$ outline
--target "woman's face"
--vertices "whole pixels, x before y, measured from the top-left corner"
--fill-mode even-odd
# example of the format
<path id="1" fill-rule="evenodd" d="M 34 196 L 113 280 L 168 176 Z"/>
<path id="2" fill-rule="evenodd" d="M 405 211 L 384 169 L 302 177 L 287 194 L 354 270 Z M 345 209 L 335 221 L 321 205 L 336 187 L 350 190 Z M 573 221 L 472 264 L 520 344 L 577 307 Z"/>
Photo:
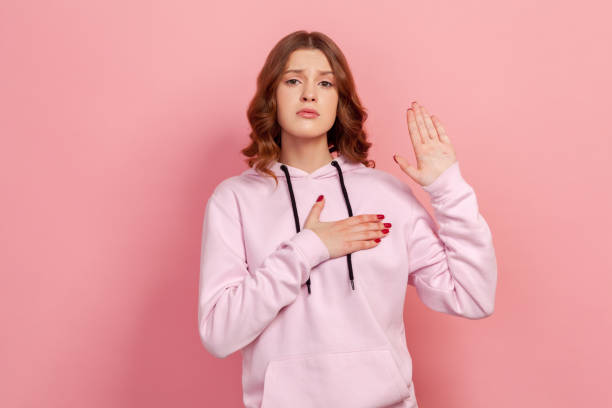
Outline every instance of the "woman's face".
<path id="1" fill-rule="evenodd" d="M 294 51 L 291 55 L 276 91 L 277 113 L 277 119 L 282 129 L 283 137 L 313 138 L 325 135 L 335 122 L 338 102 L 338 91 L 333 73 L 325 54 L 317 49 L 302 49 Z M 319 113 L 312 118 L 302 116 L 297 112 L 305 108 L 315 109 Z"/>

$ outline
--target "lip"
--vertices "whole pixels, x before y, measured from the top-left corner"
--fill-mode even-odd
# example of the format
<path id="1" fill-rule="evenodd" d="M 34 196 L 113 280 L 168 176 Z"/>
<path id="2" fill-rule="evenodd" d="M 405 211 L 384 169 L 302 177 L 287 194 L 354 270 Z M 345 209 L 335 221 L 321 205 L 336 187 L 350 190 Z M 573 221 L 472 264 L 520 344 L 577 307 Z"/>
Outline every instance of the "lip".
<path id="1" fill-rule="evenodd" d="M 316 110 L 309 108 L 304 108 L 297 112 L 297 114 L 303 117 L 307 117 L 310 118 L 319 116 L 319 114 Z"/>

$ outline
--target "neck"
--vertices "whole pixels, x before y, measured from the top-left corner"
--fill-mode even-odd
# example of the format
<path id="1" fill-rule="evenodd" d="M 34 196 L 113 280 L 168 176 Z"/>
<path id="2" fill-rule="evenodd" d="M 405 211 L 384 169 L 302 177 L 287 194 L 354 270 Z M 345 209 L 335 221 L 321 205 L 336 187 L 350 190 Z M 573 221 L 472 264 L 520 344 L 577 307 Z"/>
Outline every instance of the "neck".
<path id="1" fill-rule="evenodd" d="M 316 138 L 291 138 L 282 136 L 280 157 L 279 161 L 285 164 L 305 171 L 310 173 L 319 168 L 332 161 L 334 158 L 330 152 L 327 143 L 327 134 L 321 136 Z"/>

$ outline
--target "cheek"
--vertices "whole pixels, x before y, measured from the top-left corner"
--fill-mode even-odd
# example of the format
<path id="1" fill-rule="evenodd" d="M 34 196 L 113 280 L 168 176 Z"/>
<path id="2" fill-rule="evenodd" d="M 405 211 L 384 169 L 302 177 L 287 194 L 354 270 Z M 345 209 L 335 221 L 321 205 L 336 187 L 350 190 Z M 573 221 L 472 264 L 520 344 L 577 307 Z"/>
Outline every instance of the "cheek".
<path id="1" fill-rule="evenodd" d="M 278 112 L 282 114 L 290 108 L 290 103 L 291 97 L 290 92 L 289 92 L 285 89 L 279 89 L 279 90 L 276 95 L 277 104 L 277 108 Z"/>
<path id="2" fill-rule="evenodd" d="M 276 95 L 277 109 L 277 120 L 282 127 L 287 127 L 291 121 L 291 117 L 290 113 L 292 110 L 291 99 L 289 93 L 283 90 L 279 90 Z"/>
<path id="3" fill-rule="evenodd" d="M 327 97 L 325 101 L 325 108 L 327 113 L 328 111 L 330 115 L 335 117 L 335 116 L 337 112 L 338 101 L 338 97 L 334 95 L 330 95 L 328 99 Z"/>

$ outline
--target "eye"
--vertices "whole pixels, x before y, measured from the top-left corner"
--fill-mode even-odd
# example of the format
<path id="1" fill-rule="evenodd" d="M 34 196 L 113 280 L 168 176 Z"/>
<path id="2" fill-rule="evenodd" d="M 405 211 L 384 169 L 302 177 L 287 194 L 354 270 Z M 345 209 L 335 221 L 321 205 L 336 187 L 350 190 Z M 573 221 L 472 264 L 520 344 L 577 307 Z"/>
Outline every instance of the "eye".
<path id="1" fill-rule="evenodd" d="M 286 80 L 285 83 L 290 85 L 294 85 L 296 83 L 291 81 L 298 81 L 297 79 L 293 78 L 292 79 Z M 325 87 L 333 87 L 333 83 L 332 83 L 328 81 L 323 81 L 320 83 L 324 83 L 329 84 L 324 86 Z"/>

